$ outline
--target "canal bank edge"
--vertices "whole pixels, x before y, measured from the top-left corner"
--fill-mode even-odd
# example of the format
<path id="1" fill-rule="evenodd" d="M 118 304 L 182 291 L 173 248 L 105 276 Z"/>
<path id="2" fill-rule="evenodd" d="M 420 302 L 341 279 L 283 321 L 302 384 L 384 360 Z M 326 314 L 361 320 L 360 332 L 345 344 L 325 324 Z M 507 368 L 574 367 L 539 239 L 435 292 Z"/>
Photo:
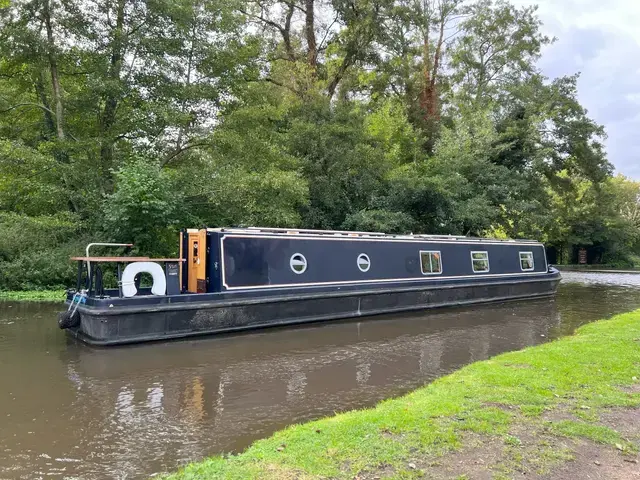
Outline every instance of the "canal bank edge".
<path id="1" fill-rule="evenodd" d="M 375 408 L 350 412 L 287 428 L 266 439 L 258 441 L 241 454 L 212 458 L 187 466 L 166 479 L 271 478 L 275 479 L 300 478 L 490 478 L 504 479 L 538 474 L 559 479 L 578 478 L 592 472 L 607 478 L 630 478 L 639 471 L 640 425 L 640 314 L 640 310 L 582 326 L 573 336 L 472 364 L 402 397 L 381 402 Z"/>
<path id="2" fill-rule="evenodd" d="M 37 302 L 50 302 L 63 303 L 66 299 L 66 290 L 55 290 L 11 291 L 0 291 L 0 301 L 14 301 Z"/>

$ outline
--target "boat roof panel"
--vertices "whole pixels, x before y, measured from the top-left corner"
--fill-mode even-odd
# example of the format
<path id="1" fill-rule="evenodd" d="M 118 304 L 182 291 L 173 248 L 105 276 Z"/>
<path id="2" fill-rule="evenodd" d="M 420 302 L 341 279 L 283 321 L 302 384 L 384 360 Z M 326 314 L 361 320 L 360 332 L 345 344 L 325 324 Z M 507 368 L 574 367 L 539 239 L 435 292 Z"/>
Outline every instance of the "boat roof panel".
<path id="1" fill-rule="evenodd" d="M 259 235 L 257 234 L 282 235 L 326 236 L 340 237 L 381 238 L 415 240 L 432 240 L 471 242 L 479 242 L 530 243 L 540 243 L 539 241 L 530 239 L 501 239 L 452 235 L 440 235 L 418 234 L 403 235 L 395 234 L 388 234 L 381 232 L 364 232 L 356 231 L 326 230 L 283 228 L 243 227 L 230 227 L 228 228 L 208 228 L 207 231 L 226 233 Z"/>

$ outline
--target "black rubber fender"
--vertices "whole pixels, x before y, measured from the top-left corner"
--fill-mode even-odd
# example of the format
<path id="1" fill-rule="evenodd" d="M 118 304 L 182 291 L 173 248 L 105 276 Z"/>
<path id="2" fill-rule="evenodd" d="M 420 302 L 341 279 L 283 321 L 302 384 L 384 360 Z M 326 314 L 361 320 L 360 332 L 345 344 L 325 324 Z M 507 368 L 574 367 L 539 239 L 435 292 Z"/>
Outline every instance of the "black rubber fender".
<path id="1" fill-rule="evenodd" d="M 68 310 L 58 314 L 58 324 L 61 329 L 67 329 L 79 325 L 80 321 L 80 314 L 76 311 L 72 312 Z"/>

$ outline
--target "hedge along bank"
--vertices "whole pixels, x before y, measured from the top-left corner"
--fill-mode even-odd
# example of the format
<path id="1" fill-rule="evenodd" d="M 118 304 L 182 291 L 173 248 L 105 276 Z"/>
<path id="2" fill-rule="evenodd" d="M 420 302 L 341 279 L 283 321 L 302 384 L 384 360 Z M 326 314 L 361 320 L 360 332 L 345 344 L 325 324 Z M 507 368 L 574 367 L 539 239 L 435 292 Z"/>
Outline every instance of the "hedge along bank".
<path id="1" fill-rule="evenodd" d="M 624 412 L 640 422 L 640 310 L 581 327 L 574 335 L 546 344 L 500 355 L 491 359 L 473 364 L 402 397 L 385 401 L 371 409 L 349 412 L 285 429 L 264 440 L 257 441 L 242 454 L 211 458 L 191 465 L 168 477 L 172 479 L 218 478 L 413 478 L 460 475 L 465 478 L 464 472 L 446 469 L 458 464 L 458 456 L 482 446 L 498 454 L 491 458 L 478 450 L 479 459 L 495 478 L 510 478 L 514 471 L 549 472 L 574 458 L 585 444 L 620 460 L 621 465 L 637 469 L 639 438 L 624 431 L 624 426 L 605 421 L 611 412 Z"/>
<path id="2" fill-rule="evenodd" d="M 64 302 L 66 295 L 64 290 L 40 290 L 36 291 L 0 291 L 0 301 L 4 300 L 13 301 L 26 301 L 49 302 Z"/>

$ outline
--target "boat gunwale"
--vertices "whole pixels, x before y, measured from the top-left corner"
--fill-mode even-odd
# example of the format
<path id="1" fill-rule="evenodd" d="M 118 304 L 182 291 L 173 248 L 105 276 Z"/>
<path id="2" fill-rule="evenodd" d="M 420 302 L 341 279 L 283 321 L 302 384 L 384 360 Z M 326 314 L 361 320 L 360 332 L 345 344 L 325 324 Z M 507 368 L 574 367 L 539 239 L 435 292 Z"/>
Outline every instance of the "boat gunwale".
<path id="1" fill-rule="evenodd" d="M 139 297 L 146 300 L 155 299 L 163 303 L 139 303 L 135 305 L 120 304 L 109 306 L 105 305 L 111 300 L 123 300 L 121 299 L 103 299 L 91 298 L 98 301 L 102 304 L 95 305 L 79 304 L 78 311 L 83 314 L 92 315 L 105 315 L 112 316 L 129 313 L 186 310 L 195 310 L 205 308 L 218 308 L 297 301 L 322 298 L 339 298 L 357 295 L 366 296 L 388 293 L 399 293 L 417 291 L 442 290 L 475 286 L 488 286 L 556 281 L 560 281 L 561 275 L 558 270 L 550 272 L 542 272 L 533 277 L 516 278 L 508 277 L 508 281 L 495 281 L 495 277 L 488 281 L 477 281 L 469 282 L 453 281 L 445 283 L 431 280 L 420 285 L 400 286 L 381 285 L 376 288 L 363 289 L 355 288 L 344 290 L 339 288 L 349 286 L 359 287 L 362 285 L 342 285 L 333 290 L 326 290 L 311 292 L 300 292 L 304 287 L 298 287 L 296 292 L 282 295 L 266 295 L 258 297 L 248 297 L 229 299 L 215 299 L 222 293 L 186 294 L 181 294 L 173 296 L 155 296 L 151 295 Z M 182 298 L 188 301 L 171 303 L 170 298 Z M 233 294 L 254 293 L 250 290 L 245 292 L 228 292 Z M 65 303 L 70 303 L 69 296 Z"/>

